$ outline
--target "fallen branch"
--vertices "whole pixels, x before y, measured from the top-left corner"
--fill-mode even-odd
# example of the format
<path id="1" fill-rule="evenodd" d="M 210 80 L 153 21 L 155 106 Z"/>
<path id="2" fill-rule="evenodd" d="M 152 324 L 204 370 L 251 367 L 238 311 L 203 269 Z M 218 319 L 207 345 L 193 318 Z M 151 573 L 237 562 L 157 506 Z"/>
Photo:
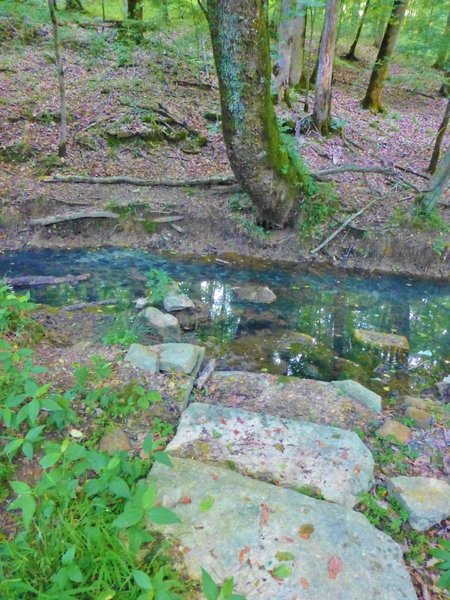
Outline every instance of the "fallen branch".
<path id="1" fill-rule="evenodd" d="M 109 300 L 102 300 L 98 301 L 86 302 L 65 306 L 60 310 L 72 312 L 71 311 L 81 310 L 87 308 L 100 306 L 107 305 L 114 305 L 118 303 L 117 299 L 113 299 Z"/>
<path id="2" fill-rule="evenodd" d="M 395 175 L 394 169 L 385 167 L 375 166 L 346 165 L 345 165 L 344 166 L 326 169 L 312 173 L 313 177 L 321 181 L 323 177 L 335 174 L 339 174 L 347 172 L 368 173 L 375 173 L 389 175 Z"/>
<path id="3" fill-rule="evenodd" d="M 99 218 L 118 219 L 119 215 L 110 211 L 96 210 L 83 210 L 81 211 L 33 219 L 28 223 L 32 226 L 46 226 L 59 223 L 88 218 Z"/>
<path id="4" fill-rule="evenodd" d="M 207 380 L 211 375 L 216 367 L 216 363 L 215 359 L 210 359 L 207 363 L 201 373 L 198 377 L 195 383 L 195 387 L 200 390 L 203 388 Z"/>
<path id="5" fill-rule="evenodd" d="M 237 184 L 234 175 L 222 176 L 214 176 L 205 178 L 187 179 L 176 180 L 170 179 L 143 179 L 125 176 L 111 177 L 98 177 L 67 175 L 56 175 L 54 176 L 44 177 L 40 180 L 47 183 L 67 183 L 102 184 L 128 184 L 137 186 L 162 187 L 186 187 L 222 185 L 224 186 Z"/>
<path id="6" fill-rule="evenodd" d="M 203 82 L 197 82 L 193 81 L 193 82 L 181 80 L 177 80 L 175 83 L 181 86 L 188 87 L 196 87 L 200 89 L 209 90 L 218 90 L 218 87 L 212 84 L 207 83 Z"/>
<path id="7" fill-rule="evenodd" d="M 310 254 L 315 254 L 325 247 L 327 245 L 344 229 L 355 219 L 367 210 L 371 206 L 375 203 L 377 199 L 374 199 L 368 204 L 364 207 L 349 217 L 327 238 L 318 246 L 312 250 L 311 250 Z"/>
<path id="8" fill-rule="evenodd" d="M 84 273 L 86 274 L 74 275 L 68 275 L 59 277 L 49 276 L 26 276 L 11 278 L 7 278 L 7 284 L 14 287 L 23 287 L 47 285 L 56 285 L 66 283 L 75 284 L 90 279 L 90 273 Z"/>

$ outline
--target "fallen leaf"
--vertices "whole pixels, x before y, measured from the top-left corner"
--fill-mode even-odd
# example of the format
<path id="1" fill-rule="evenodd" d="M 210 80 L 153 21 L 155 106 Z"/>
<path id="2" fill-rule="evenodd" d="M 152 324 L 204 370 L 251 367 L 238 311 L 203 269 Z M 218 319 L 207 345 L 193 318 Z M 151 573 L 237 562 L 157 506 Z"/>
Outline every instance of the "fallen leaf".
<path id="1" fill-rule="evenodd" d="M 282 551 L 280 551 L 276 553 L 276 559 L 281 562 L 284 561 L 288 561 L 295 560 L 295 555 L 290 552 Z"/>
<path id="2" fill-rule="evenodd" d="M 299 529 L 299 536 L 303 539 L 308 540 L 313 532 L 315 527 L 311 524 L 303 524 Z"/>
<path id="3" fill-rule="evenodd" d="M 336 579 L 337 575 L 343 570 L 343 564 L 341 560 L 337 555 L 334 555 L 329 559 L 328 564 L 328 574 L 331 579 Z"/>
<path id="4" fill-rule="evenodd" d="M 260 524 L 263 528 L 269 524 L 270 514 L 270 508 L 267 504 L 263 503 L 261 503 L 261 511 Z"/>
<path id="5" fill-rule="evenodd" d="M 190 504 L 192 503 L 192 499 L 186 496 L 184 496 L 177 502 L 180 504 Z"/>
<path id="6" fill-rule="evenodd" d="M 240 564 L 243 564 L 246 559 L 245 556 L 247 554 L 250 552 L 250 547 L 248 546 L 244 546 L 241 550 L 239 554 L 239 560 Z"/>
<path id="7" fill-rule="evenodd" d="M 305 578 L 301 578 L 300 583 L 303 589 L 307 590 L 309 587 L 309 583 L 307 579 Z"/>

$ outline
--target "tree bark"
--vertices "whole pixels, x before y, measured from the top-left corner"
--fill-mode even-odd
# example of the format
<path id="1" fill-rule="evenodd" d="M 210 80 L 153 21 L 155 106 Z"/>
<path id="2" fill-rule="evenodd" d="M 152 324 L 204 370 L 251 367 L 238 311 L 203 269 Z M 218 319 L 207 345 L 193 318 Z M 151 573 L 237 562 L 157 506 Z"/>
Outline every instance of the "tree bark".
<path id="1" fill-rule="evenodd" d="M 208 18 L 221 98 L 223 134 L 230 163 L 238 181 L 253 203 L 261 222 L 268 225 L 282 226 L 292 219 L 294 204 L 298 195 L 300 176 L 281 137 L 277 123 L 270 90 L 271 67 L 269 43 L 267 0 L 208 0 Z"/>
<path id="2" fill-rule="evenodd" d="M 49 12 L 52 25 L 55 57 L 55 62 L 57 73 L 59 89 L 60 105 L 60 127 L 58 149 L 58 155 L 63 158 L 66 154 L 67 136 L 67 112 L 65 92 L 64 72 L 60 50 L 58 26 L 55 10 L 55 0 L 48 0 Z"/>
<path id="3" fill-rule="evenodd" d="M 433 65 L 433 68 L 443 70 L 446 66 L 450 45 L 450 10 L 447 19 L 446 28 L 443 34 L 441 41 L 439 45 L 439 52 L 435 62 Z"/>
<path id="4" fill-rule="evenodd" d="M 128 10 L 128 18 L 131 19 L 141 21 L 143 20 L 143 0 L 128 0 L 127 4 Z"/>
<path id="5" fill-rule="evenodd" d="M 406 12 L 407 0 L 394 0 L 392 11 L 375 63 L 367 91 L 362 103 L 363 108 L 371 110 L 374 113 L 385 112 L 381 100 L 385 82 L 388 75 L 390 62 L 395 48 L 397 38 Z"/>
<path id="6" fill-rule="evenodd" d="M 315 95 L 315 99 L 312 119 L 319 132 L 324 135 L 328 134 L 331 112 L 332 85 L 333 63 L 335 49 L 339 0 L 327 0 L 325 16 L 325 21 L 319 55 L 319 63 Z"/>
<path id="7" fill-rule="evenodd" d="M 366 0 L 366 1 L 362 15 L 360 19 L 358 27 L 354 41 L 351 46 L 348 53 L 347 52 L 346 58 L 350 60 L 357 60 L 355 53 L 356 48 L 360 37 L 365 20 L 370 3 L 370 0 Z"/>
<path id="8" fill-rule="evenodd" d="M 81 2 L 81 0 L 66 0 L 65 6 L 65 10 L 69 12 L 80 12 L 84 14 L 85 10 Z"/>
<path id="9" fill-rule="evenodd" d="M 446 188 L 450 179 L 450 147 L 449 147 L 443 157 L 436 171 L 431 179 L 430 185 L 428 189 L 417 197 L 416 206 L 418 214 L 429 216 L 433 211 Z"/>
<path id="10" fill-rule="evenodd" d="M 439 128 L 428 169 L 427 169 L 429 173 L 434 174 L 436 170 L 439 159 L 442 141 L 444 137 L 450 118 L 450 98 L 447 103 L 446 109 L 444 115 L 443 120 Z"/>
<path id="11" fill-rule="evenodd" d="M 307 14 L 304 0 L 296 0 L 295 16 L 293 18 L 293 38 L 291 56 L 289 78 L 289 85 L 292 87 L 302 87 L 302 80 L 304 83 L 304 68 L 305 46 L 306 36 Z"/>
<path id="12" fill-rule="evenodd" d="M 275 88 L 277 92 L 277 99 L 279 103 L 285 101 L 289 106 L 289 100 L 288 95 L 290 70 L 293 42 L 293 0 L 281 0 L 282 4 L 281 13 L 281 19 L 278 30 L 278 48 L 277 46 L 278 57 L 275 69 Z"/>

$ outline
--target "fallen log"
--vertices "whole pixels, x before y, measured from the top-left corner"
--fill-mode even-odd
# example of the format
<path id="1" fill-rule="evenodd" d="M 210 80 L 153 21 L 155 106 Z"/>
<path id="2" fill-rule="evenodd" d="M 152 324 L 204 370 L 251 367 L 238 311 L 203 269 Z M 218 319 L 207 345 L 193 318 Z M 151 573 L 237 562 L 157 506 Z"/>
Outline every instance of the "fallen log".
<path id="1" fill-rule="evenodd" d="M 170 179 L 144 179 L 124 176 L 110 177 L 98 177 L 67 175 L 56 175 L 41 178 L 41 181 L 48 183 L 73 183 L 96 184 L 128 184 L 137 186 L 162 187 L 186 187 L 222 185 L 226 186 L 236 184 L 236 180 L 233 175 L 215 176 L 205 178 L 185 179 L 178 180 Z"/>
<path id="2" fill-rule="evenodd" d="M 46 285 L 57 285 L 65 283 L 75 284 L 90 279 L 91 275 L 89 272 L 84 274 L 76 275 L 68 275 L 59 277 L 49 276 L 25 276 L 10 278 L 6 279 L 7 284 L 14 287 L 26 287 Z"/>
<path id="3" fill-rule="evenodd" d="M 45 217 L 33 219 L 28 223 L 32 226 L 46 226 L 59 223 L 76 220 L 90 218 L 100 218 L 117 219 L 119 218 L 119 214 L 109 211 L 99 210 L 84 210 L 80 211 Z"/>
<path id="4" fill-rule="evenodd" d="M 84 302 L 76 304 L 65 306 L 60 310 L 64 311 L 68 311 L 69 312 L 94 307 L 108 305 L 116 305 L 118 301 L 115 298 L 110 300 L 104 300 L 88 302 Z"/>

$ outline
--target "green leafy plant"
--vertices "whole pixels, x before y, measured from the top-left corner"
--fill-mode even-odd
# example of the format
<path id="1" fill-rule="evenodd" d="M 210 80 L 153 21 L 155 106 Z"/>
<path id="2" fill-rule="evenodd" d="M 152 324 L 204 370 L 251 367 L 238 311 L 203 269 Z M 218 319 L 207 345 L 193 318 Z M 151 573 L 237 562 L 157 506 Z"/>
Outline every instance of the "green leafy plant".
<path id="1" fill-rule="evenodd" d="M 161 304 L 170 287 L 174 285 L 174 282 L 166 271 L 159 269 L 151 269 L 147 274 L 147 280 L 146 285 L 147 291 L 147 295 L 151 304 L 157 306 Z"/>
<path id="2" fill-rule="evenodd" d="M 38 306 L 30 302 L 30 297 L 29 293 L 18 295 L 4 282 L 0 281 L 0 334 L 14 334 L 18 335 L 27 327 L 34 323 L 28 314 Z"/>
<path id="3" fill-rule="evenodd" d="M 431 555 L 440 561 L 436 564 L 437 568 L 443 572 L 439 579 L 438 583 L 440 587 L 448 591 L 450 590 L 450 540 L 440 539 L 438 548 L 433 548 L 429 551 Z"/>
<path id="4" fill-rule="evenodd" d="M 245 600 L 244 596 L 233 593 L 234 585 L 234 579 L 231 577 L 225 580 L 222 586 L 217 585 L 208 572 L 204 569 L 202 569 L 202 590 L 206 600 Z"/>

